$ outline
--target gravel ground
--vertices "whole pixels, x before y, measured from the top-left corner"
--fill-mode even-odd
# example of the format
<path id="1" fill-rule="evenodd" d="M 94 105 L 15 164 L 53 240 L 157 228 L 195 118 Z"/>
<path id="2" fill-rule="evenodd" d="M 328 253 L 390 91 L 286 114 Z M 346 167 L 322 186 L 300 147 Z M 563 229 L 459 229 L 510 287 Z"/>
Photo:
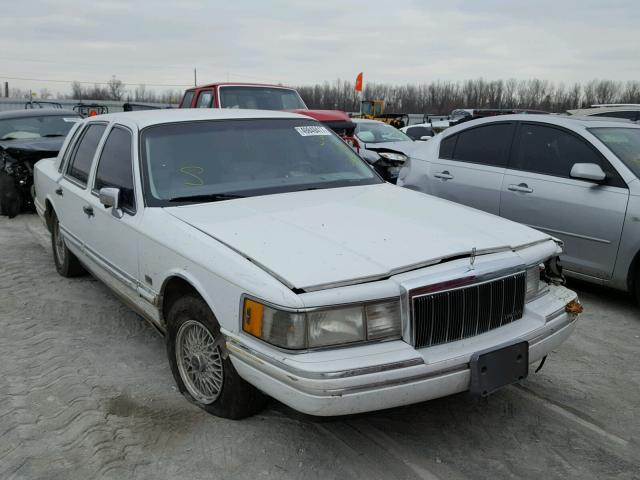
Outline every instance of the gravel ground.
<path id="1" fill-rule="evenodd" d="M 464 394 L 407 407 L 354 416 L 325 419 L 302 415 L 273 400 L 260 415 L 239 422 L 212 417 L 185 401 L 175 388 L 165 355 L 163 338 L 93 278 L 65 279 L 56 274 L 51 256 L 48 233 L 35 215 L 24 215 L 12 220 L 0 218 L 0 479 L 93 479 L 108 478 L 255 479 L 259 478 L 352 479 L 493 479 L 522 478 L 639 479 L 640 471 L 640 313 L 629 297 L 580 283 L 571 285 L 580 292 L 586 310 L 573 337 L 549 358 L 543 370 L 520 385 L 504 389 L 481 403 Z"/>

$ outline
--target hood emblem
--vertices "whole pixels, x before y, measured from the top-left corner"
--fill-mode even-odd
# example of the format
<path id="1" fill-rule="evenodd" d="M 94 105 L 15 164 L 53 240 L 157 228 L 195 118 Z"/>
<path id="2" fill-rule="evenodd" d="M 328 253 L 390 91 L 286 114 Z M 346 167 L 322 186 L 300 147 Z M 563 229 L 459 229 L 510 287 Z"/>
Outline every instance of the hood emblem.
<path id="1" fill-rule="evenodd" d="M 469 270 L 474 270 L 474 265 L 476 257 L 476 253 L 477 251 L 476 247 L 473 247 L 471 253 L 469 260 L 470 262 Z"/>

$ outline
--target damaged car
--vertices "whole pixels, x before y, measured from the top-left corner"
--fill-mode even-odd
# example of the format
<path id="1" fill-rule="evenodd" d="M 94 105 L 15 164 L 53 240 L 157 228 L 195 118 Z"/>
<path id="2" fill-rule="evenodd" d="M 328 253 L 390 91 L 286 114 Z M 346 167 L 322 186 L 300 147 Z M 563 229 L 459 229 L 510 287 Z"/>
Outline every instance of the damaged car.
<path id="1" fill-rule="evenodd" d="M 405 405 L 466 391 L 481 397 L 526 378 L 575 328 L 581 308 L 575 293 L 563 286 L 559 244 L 552 236 L 502 218 L 384 182 L 338 135 L 310 117 L 287 112 L 215 109 L 181 109 L 118 113 L 84 119 L 67 138 L 58 158 L 39 161 L 35 168 L 36 208 L 51 232 L 53 262 L 62 277 L 90 271 L 165 335 L 168 359 L 179 390 L 189 400 L 213 415 L 238 419 L 259 411 L 269 396 L 301 412 L 323 416 L 358 413 Z"/>
<path id="2" fill-rule="evenodd" d="M 391 183 L 396 183 L 399 172 L 417 146 L 413 139 L 400 130 L 386 123 L 376 120 L 355 118 L 351 120 L 356 124 L 354 136 L 354 145 L 360 156 L 368 162 L 383 179 Z"/>
<path id="3" fill-rule="evenodd" d="M 0 113 L 0 214 L 5 215 L 11 218 L 23 211 L 33 211 L 33 169 L 36 162 L 42 158 L 53 157 L 57 155 L 65 137 L 71 128 L 81 117 L 76 112 L 57 109 L 46 109 L 29 109 L 4 112 Z"/>

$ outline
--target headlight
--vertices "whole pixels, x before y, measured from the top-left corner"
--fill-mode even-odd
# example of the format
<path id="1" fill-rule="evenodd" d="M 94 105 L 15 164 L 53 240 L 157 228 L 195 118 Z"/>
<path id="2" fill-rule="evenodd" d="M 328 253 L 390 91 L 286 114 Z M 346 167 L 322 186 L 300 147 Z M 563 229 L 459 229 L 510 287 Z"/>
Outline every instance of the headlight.
<path id="1" fill-rule="evenodd" d="M 242 325 L 243 331 L 274 345 L 289 349 L 313 348 L 388 338 L 399 338 L 401 334 L 400 304 L 398 300 L 373 303 L 358 304 L 335 308 L 319 309 L 306 312 L 289 312 L 273 308 L 246 297 L 243 306 L 243 314 Z"/>
<path id="2" fill-rule="evenodd" d="M 525 302 L 528 302 L 536 298 L 543 289 L 547 286 L 546 282 L 541 280 L 541 274 L 545 265 L 541 264 L 530 267 L 526 270 L 526 285 Z"/>
<path id="3" fill-rule="evenodd" d="M 379 155 L 384 158 L 389 160 L 396 161 L 404 162 L 409 158 L 405 155 L 400 153 L 386 152 L 378 152 Z"/>

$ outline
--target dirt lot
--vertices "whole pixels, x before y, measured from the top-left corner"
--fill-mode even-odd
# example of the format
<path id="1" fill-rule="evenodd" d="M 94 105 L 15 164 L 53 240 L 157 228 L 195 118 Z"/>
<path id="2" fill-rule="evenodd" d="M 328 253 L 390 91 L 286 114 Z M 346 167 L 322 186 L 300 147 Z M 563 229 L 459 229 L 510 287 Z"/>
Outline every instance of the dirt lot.
<path id="1" fill-rule="evenodd" d="M 48 234 L 33 214 L 10 220 L 0 216 L 0 479 L 175 478 L 188 479 L 231 478 L 379 479 L 614 478 L 625 479 L 640 478 L 640 310 L 625 296 L 581 284 L 571 285 L 580 291 L 586 309 L 575 335 L 549 358 L 544 369 L 521 385 L 502 390 L 484 402 L 477 402 L 464 394 L 408 407 L 349 417 L 326 419 L 304 416 L 274 401 L 260 415 L 238 422 L 211 417 L 187 402 L 176 392 L 165 356 L 163 339 L 91 277 L 70 280 L 57 276 L 52 262 Z"/>

